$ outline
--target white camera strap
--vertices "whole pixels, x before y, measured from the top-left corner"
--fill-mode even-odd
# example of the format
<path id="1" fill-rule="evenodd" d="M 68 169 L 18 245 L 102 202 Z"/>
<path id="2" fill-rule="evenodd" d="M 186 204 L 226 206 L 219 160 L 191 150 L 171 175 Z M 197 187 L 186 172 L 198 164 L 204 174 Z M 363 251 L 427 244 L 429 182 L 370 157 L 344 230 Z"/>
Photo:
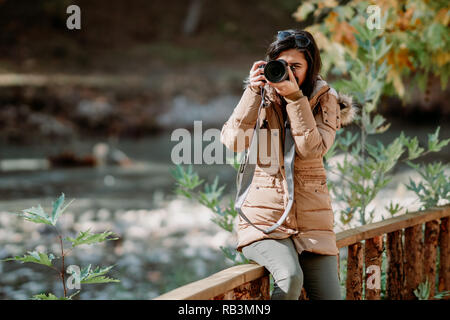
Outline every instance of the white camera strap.
<path id="1" fill-rule="evenodd" d="M 255 228 L 267 234 L 272 232 L 284 223 L 292 207 L 294 199 L 294 181 L 293 177 L 295 153 L 295 144 L 291 132 L 290 125 L 286 119 L 285 126 L 284 153 L 284 165 L 286 177 L 286 181 L 288 190 L 288 201 L 283 214 L 277 222 L 265 230 L 257 226 L 248 219 L 241 209 L 249 191 L 253 178 L 256 166 L 256 163 L 249 163 L 249 156 L 250 152 L 257 152 L 258 140 L 260 126 L 259 119 L 261 110 L 264 106 L 264 88 L 261 88 L 261 95 L 262 99 L 258 111 L 258 115 L 250 146 L 246 151 L 244 159 L 240 166 L 237 178 L 237 193 L 235 203 L 235 209 L 243 219 Z"/>

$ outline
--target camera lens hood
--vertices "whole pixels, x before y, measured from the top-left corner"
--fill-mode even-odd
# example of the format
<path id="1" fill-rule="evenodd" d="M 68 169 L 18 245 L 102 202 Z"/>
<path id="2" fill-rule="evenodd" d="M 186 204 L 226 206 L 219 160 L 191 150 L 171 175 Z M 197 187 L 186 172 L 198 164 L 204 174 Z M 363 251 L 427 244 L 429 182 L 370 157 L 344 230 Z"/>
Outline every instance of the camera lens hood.
<path id="1" fill-rule="evenodd" d="M 281 82 L 285 80 L 289 77 L 288 71 L 287 69 L 288 65 L 286 61 L 282 59 L 278 59 L 280 60 L 272 60 L 267 63 L 264 68 L 264 74 L 267 80 L 274 83 Z"/>

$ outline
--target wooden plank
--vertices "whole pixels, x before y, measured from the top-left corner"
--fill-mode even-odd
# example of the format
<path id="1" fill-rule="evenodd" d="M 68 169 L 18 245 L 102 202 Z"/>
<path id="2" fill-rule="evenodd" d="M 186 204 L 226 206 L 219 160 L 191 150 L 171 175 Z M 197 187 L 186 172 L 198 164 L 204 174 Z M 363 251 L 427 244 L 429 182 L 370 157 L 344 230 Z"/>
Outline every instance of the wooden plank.
<path id="1" fill-rule="evenodd" d="M 450 291 L 450 232 L 449 234 L 450 226 L 450 218 L 448 217 L 441 219 L 439 239 L 440 255 L 439 280 L 438 288 L 439 292 L 446 291 Z M 446 296 L 445 299 L 449 300 L 450 298 L 449 296 Z"/>
<path id="2" fill-rule="evenodd" d="M 422 244 L 423 236 L 422 225 L 417 225 L 405 229 L 404 232 L 405 237 L 404 246 L 404 264 L 405 286 L 404 299 L 409 300 L 416 300 L 417 298 L 414 293 L 414 291 L 419 285 L 422 281 L 423 249 L 423 242 Z"/>
<path id="3" fill-rule="evenodd" d="M 386 282 L 386 289 L 387 299 L 392 300 L 400 300 L 403 298 L 404 278 L 403 250 L 402 241 L 402 230 L 398 230 L 387 234 L 386 241 L 386 245 L 387 267 L 386 273 L 387 277 Z"/>
<path id="4" fill-rule="evenodd" d="M 439 220 L 434 220 L 426 223 L 425 229 L 424 244 L 424 250 L 423 252 L 424 256 L 423 277 L 423 281 L 427 280 L 430 285 L 430 299 L 435 295 L 436 279 L 436 265 L 437 251 L 439 231 Z"/>
<path id="5" fill-rule="evenodd" d="M 380 300 L 381 288 L 381 278 L 382 258 L 382 254 L 384 250 L 384 245 L 383 236 L 377 236 L 371 239 L 367 239 L 365 242 L 365 251 L 364 255 L 365 263 L 365 300 Z"/>
<path id="6" fill-rule="evenodd" d="M 211 298 L 211 300 L 270 300 L 270 283 L 269 274 L 264 276 L 243 284 L 237 287 L 215 297 Z"/>
<path id="7" fill-rule="evenodd" d="M 352 244 L 378 236 L 390 233 L 398 230 L 425 223 L 429 221 L 439 219 L 450 216 L 450 204 L 447 205 L 429 209 L 425 211 L 413 212 L 378 222 L 369 224 L 348 230 L 343 231 L 336 234 L 336 243 L 338 248 L 346 247 Z"/>
<path id="8" fill-rule="evenodd" d="M 363 264 L 363 256 L 362 243 L 358 241 L 358 243 L 350 245 L 348 248 L 347 268 L 346 291 L 346 300 L 362 300 Z"/>
<path id="9" fill-rule="evenodd" d="M 259 265 L 251 263 L 253 264 L 245 264 L 236 266 L 223 270 L 208 277 L 186 285 L 173 290 L 160 296 L 155 298 L 155 300 L 189 300 L 193 299 L 202 300 L 206 300 L 224 293 L 237 287 L 245 283 L 267 275 L 267 272 L 265 268 Z"/>

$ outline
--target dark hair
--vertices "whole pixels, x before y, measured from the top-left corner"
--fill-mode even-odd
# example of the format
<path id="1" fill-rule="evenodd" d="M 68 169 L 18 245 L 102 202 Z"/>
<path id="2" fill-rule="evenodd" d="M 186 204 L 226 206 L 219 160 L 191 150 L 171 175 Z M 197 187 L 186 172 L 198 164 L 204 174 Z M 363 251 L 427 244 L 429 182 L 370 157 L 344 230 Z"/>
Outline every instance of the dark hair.
<path id="1" fill-rule="evenodd" d="M 310 41 L 309 45 L 305 48 L 299 48 L 296 44 L 294 36 L 290 36 L 281 41 L 277 40 L 275 35 L 275 40 L 269 46 L 266 53 L 266 60 L 268 61 L 276 59 L 282 52 L 291 49 L 296 49 L 304 53 L 308 66 L 307 73 L 304 81 L 300 87 L 304 95 L 308 96 L 309 99 L 315 84 L 316 79 L 319 74 L 322 64 L 319 50 L 313 36 L 307 31 L 294 29 L 290 29 L 286 31 L 292 31 L 296 35 L 302 35 L 308 38 Z"/>

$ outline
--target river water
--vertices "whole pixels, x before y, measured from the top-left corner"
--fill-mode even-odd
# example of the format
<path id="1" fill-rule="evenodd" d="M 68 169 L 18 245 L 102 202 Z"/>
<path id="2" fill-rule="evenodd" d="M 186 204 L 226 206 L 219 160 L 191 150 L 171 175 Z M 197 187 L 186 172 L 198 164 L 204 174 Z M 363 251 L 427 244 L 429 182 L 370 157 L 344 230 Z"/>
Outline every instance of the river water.
<path id="1" fill-rule="evenodd" d="M 115 265 L 109 275 L 121 280 L 119 284 L 82 285 L 80 299 L 150 299 L 179 286 L 207 276 L 232 265 L 231 261 L 224 258 L 219 246 L 234 247 L 235 237 L 219 228 L 211 221 L 212 213 L 206 208 L 192 201 L 176 196 L 173 191 L 175 186 L 170 171 L 174 166 L 171 160 L 171 151 L 176 142 L 170 141 L 170 132 L 138 140 L 121 139 L 114 145 L 136 162 L 131 167 L 105 166 L 94 168 L 64 168 L 24 170 L 0 171 L 0 259 L 34 250 L 58 253 L 56 233 L 50 227 L 26 222 L 12 213 L 40 204 L 49 212 L 52 203 L 63 191 L 67 200 L 76 199 L 59 220 L 59 231 L 72 238 L 77 232 L 89 229 L 94 232 L 113 231 L 121 239 L 96 245 L 84 245 L 73 251 L 66 259 L 66 264 L 84 266 L 88 264 L 95 266 Z M 42 292 L 51 292 L 62 296 L 62 285 L 56 272 L 39 265 L 23 264 L 16 262 L 0 262 L 0 299 L 25 299 Z M 44 142 L 37 146 L 0 145 L 0 159 L 42 159 L 70 148 L 81 155 L 90 153 L 98 138 L 69 143 Z M 406 203 L 414 203 L 414 195 L 400 183 L 407 183 L 410 177 L 420 179 L 418 175 L 403 165 L 395 170 L 395 178 L 373 203 L 377 209 L 391 200 Z M 233 195 L 234 189 L 235 170 L 229 165 L 193 165 L 201 178 L 211 183 L 217 175 L 221 184 L 227 184 L 226 193 Z M 416 126 L 395 121 L 387 133 L 375 137 L 386 143 L 392 141 L 403 130 L 407 136 L 417 136 L 422 146 L 427 142 L 427 134 L 433 133 L 437 125 Z M 449 146 L 440 153 L 427 156 L 425 162 L 440 161 L 448 164 L 450 157 Z M 449 125 L 441 127 L 440 138 L 449 138 Z"/>

